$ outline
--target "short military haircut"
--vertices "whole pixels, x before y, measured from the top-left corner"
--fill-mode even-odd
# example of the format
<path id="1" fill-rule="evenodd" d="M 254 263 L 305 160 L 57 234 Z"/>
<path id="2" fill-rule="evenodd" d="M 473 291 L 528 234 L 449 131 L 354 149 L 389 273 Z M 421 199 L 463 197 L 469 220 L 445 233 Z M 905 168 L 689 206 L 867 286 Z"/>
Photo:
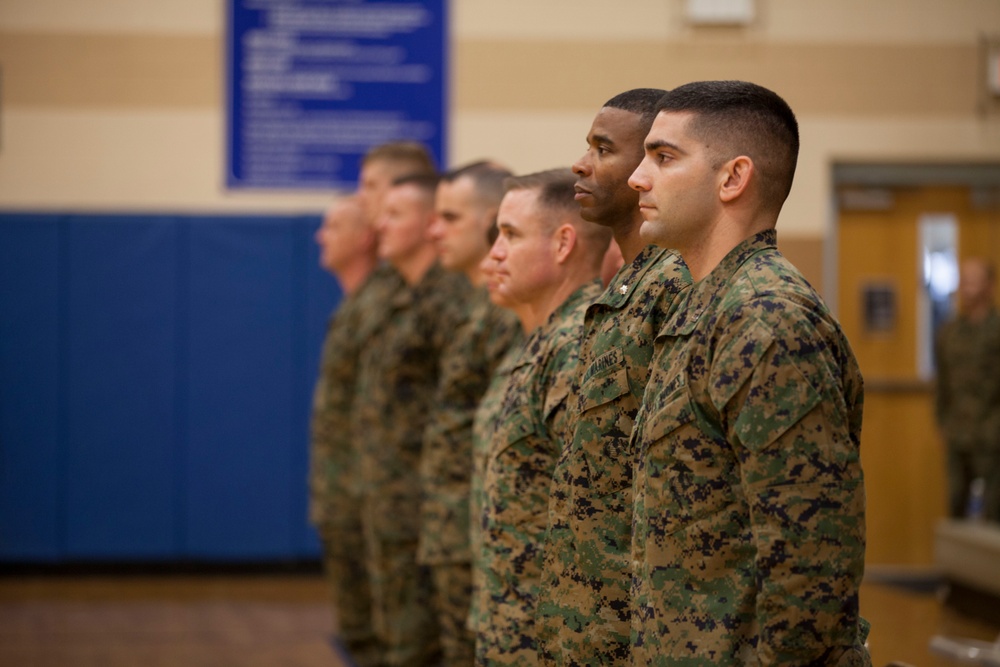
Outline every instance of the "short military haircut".
<path id="1" fill-rule="evenodd" d="M 494 162 L 483 160 L 464 165 L 449 171 L 442 175 L 441 181 L 451 183 L 463 178 L 468 178 L 472 180 L 475 193 L 480 202 L 488 206 L 497 206 L 502 198 L 504 191 L 504 181 L 512 176 L 512 172 L 506 168 Z"/>
<path id="2" fill-rule="evenodd" d="M 799 148 L 798 126 L 794 113 L 786 102 L 774 92 L 759 85 L 743 81 L 703 81 L 683 85 L 665 94 L 660 101 L 660 112 L 692 113 L 694 117 L 689 128 L 694 135 L 708 145 L 718 166 L 742 154 L 751 158 L 760 176 L 758 181 L 761 203 L 771 210 L 778 212 L 791 190 Z"/>
<path id="3" fill-rule="evenodd" d="M 638 88 L 623 92 L 609 99 L 603 106 L 617 109 L 632 113 L 640 116 L 647 126 L 650 126 L 660 109 L 659 104 L 662 98 L 668 91 L 662 89 L 646 88 Z"/>
<path id="4" fill-rule="evenodd" d="M 401 174 L 420 173 L 436 174 L 436 167 L 426 146 L 418 142 L 410 141 L 398 141 L 382 144 L 371 148 L 362 159 L 362 165 L 374 162 L 385 162 L 395 165 L 394 171 Z"/>
<path id="5" fill-rule="evenodd" d="M 440 179 L 436 174 L 418 173 L 412 173 L 394 179 L 392 182 L 392 187 L 405 186 L 412 186 L 416 188 L 428 199 L 433 202 L 437 186 Z"/>
<path id="6" fill-rule="evenodd" d="M 578 212 L 579 208 L 575 201 L 575 189 L 576 177 L 570 168 L 559 168 L 518 176 L 513 176 L 504 180 L 504 193 L 516 190 L 533 190 L 538 192 L 537 202 L 543 207 L 553 211 L 567 211 Z"/>

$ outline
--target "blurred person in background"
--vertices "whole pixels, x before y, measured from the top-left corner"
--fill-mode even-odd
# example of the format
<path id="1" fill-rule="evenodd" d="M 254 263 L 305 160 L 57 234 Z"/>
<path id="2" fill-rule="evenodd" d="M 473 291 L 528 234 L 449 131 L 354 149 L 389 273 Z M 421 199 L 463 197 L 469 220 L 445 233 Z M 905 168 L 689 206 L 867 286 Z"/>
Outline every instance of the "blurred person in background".
<path id="1" fill-rule="evenodd" d="M 528 316 L 527 305 L 516 301 L 506 292 L 500 292 L 497 272 L 499 263 L 491 256 L 487 255 L 480 264 L 480 270 L 491 304 L 509 310 L 518 321 L 519 334 L 499 362 L 477 407 L 473 422 L 473 467 L 470 485 L 470 515 L 469 537 L 472 562 L 473 588 L 467 627 L 474 636 L 489 618 L 489 602 L 482 598 L 488 594 L 483 585 L 484 559 L 482 536 L 482 519 L 484 503 L 484 479 L 486 462 L 493 436 L 499 427 L 501 410 L 513 368 L 518 364 L 524 349 L 524 338 L 520 323 Z M 494 220 L 486 236 L 489 248 L 495 242 L 499 234 Z"/>
<path id="2" fill-rule="evenodd" d="M 430 154 L 425 146 L 417 142 L 400 141 L 382 144 L 370 149 L 362 159 L 358 185 L 357 196 L 367 222 L 374 225 L 378 218 L 386 194 L 396 180 L 402 177 L 415 174 L 436 174 L 436 168 Z"/>
<path id="3" fill-rule="evenodd" d="M 436 216 L 429 229 L 442 269 L 465 277 L 471 287 L 464 319 L 451 334 L 441 355 L 438 387 L 427 418 L 420 469 L 423 498 L 418 562 L 431 570 L 445 667 L 468 667 L 474 660 L 474 636 L 467 627 L 472 589 L 470 538 L 470 488 L 473 465 L 472 442 L 474 413 L 500 360 L 521 332 L 514 314 L 490 302 L 480 264 L 488 253 L 487 232 L 494 223 L 508 169 L 490 162 L 476 162 L 443 174 L 435 196 Z"/>
<path id="4" fill-rule="evenodd" d="M 433 604 L 433 588 L 429 571 L 417 562 L 422 492 L 419 472 L 423 447 L 423 436 L 439 380 L 440 357 L 448 341 L 464 318 L 470 286 L 464 276 L 447 272 L 438 264 L 436 251 L 427 234 L 435 215 L 436 176 L 413 176 L 397 179 L 388 191 L 377 222 L 379 238 L 378 255 L 398 272 L 405 284 L 387 303 L 388 314 L 379 339 L 361 349 L 351 432 L 360 447 L 360 473 L 375 631 L 386 667 L 421 667 L 438 664 L 441 658 L 440 633 Z"/>
<path id="5" fill-rule="evenodd" d="M 360 667 L 377 667 L 378 657 L 371 622 L 370 594 L 365 559 L 355 452 L 350 436 L 350 415 L 354 392 L 357 356 L 360 348 L 381 327 L 382 305 L 402 283 L 392 269 L 378 264 L 377 241 L 373 228 L 367 224 L 357 197 L 347 197 L 334 202 L 328 209 L 315 238 L 320 250 L 320 265 L 338 279 L 343 295 L 340 306 L 330 319 L 322 351 L 320 373 L 315 389 L 311 424 L 310 491 L 310 520 L 316 528 L 322 545 L 324 570 L 330 587 L 341 646 Z"/>
<path id="6" fill-rule="evenodd" d="M 946 445 L 946 453 L 950 517 L 985 518 L 995 522 L 1000 521 L 1000 317 L 994 303 L 995 268 L 983 258 L 969 258 L 960 264 L 959 309 L 957 317 L 940 328 L 936 342 L 937 375 L 935 401 L 936 417 Z"/>
<path id="7" fill-rule="evenodd" d="M 315 238 L 320 248 L 320 264 L 338 280 L 344 297 L 336 312 L 330 317 L 322 353 L 319 378 L 315 387 L 311 432 L 309 487 L 310 491 L 310 520 L 317 529 L 323 553 L 324 571 L 330 586 L 338 630 L 338 647 L 347 651 L 360 667 L 374 667 L 380 660 L 372 626 L 371 592 L 366 567 L 358 470 L 358 449 L 350 433 L 351 408 L 354 401 L 358 352 L 365 344 L 375 344 L 382 330 L 389 300 L 404 284 L 399 274 L 388 264 L 378 260 L 375 216 L 393 179 L 409 173 L 434 174 L 434 166 L 426 147 L 414 142 L 395 142 L 373 147 L 363 159 L 357 194 L 332 203 Z"/>

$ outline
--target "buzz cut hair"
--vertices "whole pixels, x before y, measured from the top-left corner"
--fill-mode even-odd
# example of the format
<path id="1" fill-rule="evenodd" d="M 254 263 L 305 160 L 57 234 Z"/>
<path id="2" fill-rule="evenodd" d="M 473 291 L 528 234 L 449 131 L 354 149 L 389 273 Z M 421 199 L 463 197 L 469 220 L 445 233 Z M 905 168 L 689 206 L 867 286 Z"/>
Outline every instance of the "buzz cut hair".
<path id="1" fill-rule="evenodd" d="M 774 92 L 755 83 L 728 80 L 693 82 L 673 89 L 660 99 L 659 112 L 693 114 L 688 131 L 711 148 L 713 162 L 720 166 L 727 161 L 741 155 L 750 157 L 759 173 L 759 192 L 762 205 L 775 212 L 780 210 L 791 189 L 799 150 L 799 135 L 796 117 L 787 102 Z"/>
<path id="2" fill-rule="evenodd" d="M 462 178 L 468 178 L 472 180 L 475 196 L 482 203 L 487 206 L 498 206 L 504 192 L 504 184 L 507 179 L 513 176 L 512 172 L 500 164 L 487 160 L 480 160 L 451 170 L 441 175 L 441 182 L 453 183 Z"/>
<path id="3" fill-rule="evenodd" d="M 437 170 L 429 151 L 424 144 L 413 141 L 396 141 L 382 144 L 372 148 L 363 156 L 361 164 L 366 165 L 373 162 L 384 162 L 395 165 L 394 171 L 401 174 L 420 173 L 436 174 Z"/>
<path id="4" fill-rule="evenodd" d="M 438 175 L 433 173 L 410 173 L 394 179 L 392 182 L 392 187 L 409 186 L 415 187 L 427 201 L 433 203 L 438 183 L 440 179 Z"/>
<path id="5" fill-rule="evenodd" d="M 579 208 L 575 200 L 575 193 L 576 175 L 568 168 L 559 168 L 506 178 L 503 184 L 505 193 L 517 190 L 533 190 L 538 192 L 537 202 L 543 207 L 553 211 L 570 211 L 576 214 Z"/>
<path id="6" fill-rule="evenodd" d="M 614 96 L 605 103 L 604 107 L 617 109 L 638 115 L 649 127 L 659 111 L 659 102 L 668 91 L 654 88 L 638 88 L 626 91 Z"/>

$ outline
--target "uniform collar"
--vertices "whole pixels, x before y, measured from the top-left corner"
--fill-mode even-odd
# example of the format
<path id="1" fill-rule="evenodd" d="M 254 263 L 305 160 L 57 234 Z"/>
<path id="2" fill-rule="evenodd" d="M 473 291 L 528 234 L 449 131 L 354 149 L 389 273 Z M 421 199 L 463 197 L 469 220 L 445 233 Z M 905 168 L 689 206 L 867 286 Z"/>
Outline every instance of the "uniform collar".
<path id="1" fill-rule="evenodd" d="M 445 271 L 436 261 L 427 271 L 418 283 L 411 285 L 407 284 L 401 277 L 402 287 L 394 295 L 392 304 L 397 307 L 402 307 L 407 306 L 418 301 L 426 294 L 431 293 L 439 288 L 439 284 L 443 278 L 447 275 Z"/>
<path id="2" fill-rule="evenodd" d="M 561 304 L 550 315 L 544 323 L 531 331 L 528 340 L 525 345 L 525 349 L 531 350 L 537 347 L 549 334 L 558 323 L 567 319 L 574 310 L 589 305 L 600 292 L 602 285 L 600 279 L 596 279 L 580 286 Z M 531 361 L 531 355 L 525 355 L 517 362 L 519 367 Z"/>
<path id="3" fill-rule="evenodd" d="M 645 274 L 655 265 L 674 252 L 652 245 L 648 245 L 641 251 L 631 263 L 622 266 L 611 281 L 605 291 L 594 303 L 609 306 L 616 309 L 622 308 L 628 301 Z"/>
<path id="4" fill-rule="evenodd" d="M 582 285 L 576 290 L 553 312 L 548 321 L 550 323 L 558 319 L 564 319 L 573 311 L 594 301 L 594 298 L 599 295 L 602 288 L 599 278 Z"/>
<path id="5" fill-rule="evenodd" d="M 700 281 L 692 285 L 676 314 L 662 328 L 660 333 L 667 335 L 686 335 L 692 332 L 703 314 L 709 307 L 717 303 L 719 295 L 727 289 L 737 271 L 755 255 L 763 251 L 776 248 L 776 230 L 770 229 L 758 233 L 746 239 L 732 249 L 714 269 Z"/>

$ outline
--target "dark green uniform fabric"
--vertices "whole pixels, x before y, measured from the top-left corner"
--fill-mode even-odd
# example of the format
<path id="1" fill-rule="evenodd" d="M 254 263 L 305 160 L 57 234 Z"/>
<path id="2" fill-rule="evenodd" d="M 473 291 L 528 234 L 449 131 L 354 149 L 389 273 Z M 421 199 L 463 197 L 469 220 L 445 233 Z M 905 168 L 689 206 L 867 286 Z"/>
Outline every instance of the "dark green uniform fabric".
<path id="1" fill-rule="evenodd" d="M 679 294 L 690 286 L 690 273 L 675 254 L 649 245 L 631 263 L 623 265 L 602 296 L 587 309 L 581 345 L 572 441 L 564 450 L 554 472 L 538 611 L 537 628 L 541 663 L 548 665 L 623 665 L 630 661 L 630 616 L 629 605 L 633 454 L 630 436 L 648 378 L 655 334 L 675 310 Z"/>
<path id="2" fill-rule="evenodd" d="M 376 667 L 378 661 L 371 619 L 370 591 L 365 563 L 365 545 L 362 526 L 360 490 L 357 485 L 357 451 L 350 432 L 351 411 L 355 390 L 358 353 L 363 346 L 376 340 L 389 311 L 387 306 L 392 297 L 402 286 L 402 279 L 391 267 L 383 265 L 375 269 L 353 295 L 346 297 L 330 320 L 324 343 L 319 377 L 315 387 L 311 425 L 310 496 L 310 520 L 317 529 L 323 548 L 325 573 L 331 589 L 340 639 L 360 667 Z"/>
<path id="3" fill-rule="evenodd" d="M 482 598 L 486 593 L 483 585 L 484 561 L 482 534 L 482 520 L 484 504 L 484 483 L 486 464 L 492 439 L 499 426 L 503 402 L 513 372 L 525 349 L 522 335 L 508 350 L 495 371 L 476 411 L 473 430 L 473 470 L 470 493 L 470 548 L 473 560 L 473 591 L 467 627 L 474 633 L 488 620 L 489 605 L 483 603 Z"/>
<path id="4" fill-rule="evenodd" d="M 775 232 L 769 229 L 744 241 L 688 293 L 677 314 L 660 329 L 654 363 L 634 434 L 639 458 L 635 476 L 633 662 L 642 665 L 870 665 L 857 605 L 865 553 L 865 498 L 860 458 L 863 388 L 861 373 L 846 338 L 821 299 L 777 249 Z"/>
<path id="5" fill-rule="evenodd" d="M 361 350 L 352 431 L 361 448 L 359 477 L 362 485 L 368 564 L 372 586 L 374 628 L 381 645 L 383 662 L 389 667 L 420 667 L 440 659 L 439 631 L 432 605 L 432 585 L 429 572 L 417 563 L 422 494 L 419 473 L 427 417 L 439 380 L 440 359 L 447 340 L 464 317 L 469 288 L 466 278 L 445 272 L 435 264 L 418 284 L 401 289 L 389 303 L 389 314 L 379 339 Z"/>
<path id="6" fill-rule="evenodd" d="M 427 418 L 420 469 L 423 494 L 418 562 L 431 568 L 445 667 L 467 667 L 474 661 L 475 637 L 467 628 L 472 588 L 470 538 L 470 487 L 473 465 L 472 456 L 473 422 L 477 406 L 496 367 L 514 339 L 520 336 L 520 327 L 514 314 L 491 304 L 486 288 L 471 290 L 465 320 L 448 334 L 441 357 L 439 383 Z"/>
<path id="7" fill-rule="evenodd" d="M 971 482 L 978 477 L 984 480 L 983 512 L 985 517 L 1000 522 L 1000 315 L 993 309 L 983 321 L 973 322 L 962 316 L 941 327 L 936 342 L 937 378 L 935 400 L 936 416 L 945 440 L 949 483 L 949 512 L 954 518 L 966 515 Z"/>
<path id="8" fill-rule="evenodd" d="M 478 628 L 476 644 L 476 663 L 480 665 L 529 667 L 538 663 L 534 623 L 552 472 L 566 439 L 567 415 L 578 363 L 578 351 L 586 307 L 602 293 L 599 280 L 580 287 L 528 338 L 523 356 L 513 369 L 486 462 L 484 490 L 483 548 L 485 623 Z"/>

